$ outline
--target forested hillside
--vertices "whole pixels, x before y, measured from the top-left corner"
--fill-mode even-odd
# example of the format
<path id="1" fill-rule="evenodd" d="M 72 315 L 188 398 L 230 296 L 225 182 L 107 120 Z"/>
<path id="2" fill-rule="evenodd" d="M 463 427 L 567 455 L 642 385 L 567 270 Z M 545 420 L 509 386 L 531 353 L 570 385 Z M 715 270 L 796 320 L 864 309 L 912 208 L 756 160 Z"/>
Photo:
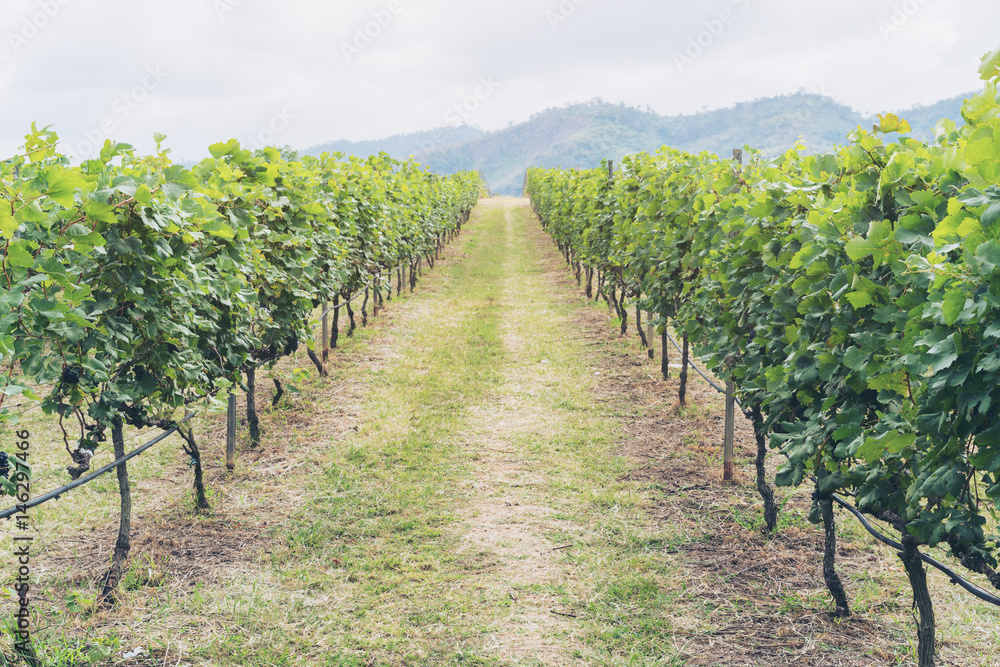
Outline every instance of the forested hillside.
<path id="1" fill-rule="evenodd" d="M 526 121 L 498 131 L 488 132 L 465 126 L 397 136 L 378 141 L 352 142 L 341 140 L 306 150 L 309 155 L 332 149 L 363 156 L 384 151 L 401 160 L 413 155 L 436 172 L 444 174 L 467 170 L 480 170 L 494 193 L 520 195 L 525 170 L 532 166 L 594 167 L 604 158 L 618 159 L 628 154 L 655 150 L 663 144 L 689 152 L 709 151 L 722 154 L 735 147 L 749 144 L 769 154 L 779 154 L 801 141 L 809 150 L 822 151 L 846 142 L 846 134 L 859 125 L 870 128 L 874 119 L 824 96 L 804 92 L 738 104 L 733 107 L 687 115 L 666 117 L 649 111 L 597 101 L 549 109 L 532 116 Z M 929 106 L 897 111 L 912 124 L 914 138 L 931 138 L 934 124 L 942 118 L 960 119 L 961 95 Z"/>

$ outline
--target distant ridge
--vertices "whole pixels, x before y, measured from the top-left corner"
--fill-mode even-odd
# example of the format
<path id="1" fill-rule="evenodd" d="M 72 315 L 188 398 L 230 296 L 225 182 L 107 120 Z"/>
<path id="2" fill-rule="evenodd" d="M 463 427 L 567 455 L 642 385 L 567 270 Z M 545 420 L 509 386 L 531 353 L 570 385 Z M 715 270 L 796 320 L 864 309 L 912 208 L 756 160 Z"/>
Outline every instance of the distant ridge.
<path id="1" fill-rule="evenodd" d="M 693 114 L 668 117 L 619 104 L 611 104 L 599 100 L 541 111 L 522 123 L 488 133 L 468 125 L 394 136 L 381 140 L 360 142 L 338 141 L 302 151 L 310 155 L 333 150 L 364 156 L 382 151 L 400 159 L 413 156 L 439 174 L 469 169 L 480 169 L 493 193 L 520 195 L 525 170 L 531 166 L 594 167 L 604 158 L 618 159 L 630 153 L 651 152 L 666 144 L 689 152 L 709 151 L 721 155 L 747 144 L 769 155 L 779 154 L 801 142 L 811 151 L 823 151 L 845 143 L 847 134 L 857 126 L 870 127 L 875 119 L 825 96 L 802 92 L 737 104 L 732 107 Z M 962 101 L 973 92 L 925 106 L 895 111 L 911 123 L 913 138 L 932 139 L 934 125 L 944 117 L 960 122 Z"/>
<path id="2" fill-rule="evenodd" d="M 323 144 L 306 149 L 301 153 L 317 156 L 324 152 L 340 152 L 364 157 L 384 152 L 399 159 L 404 159 L 414 155 L 423 154 L 436 147 L 460 144 L 477 138 L 487 134 L 483 130 L 466 125 L 456 127 L 448 127 L 422 132 L 395 135 L 382 139 L 354 142 L 343 139 Z"/>

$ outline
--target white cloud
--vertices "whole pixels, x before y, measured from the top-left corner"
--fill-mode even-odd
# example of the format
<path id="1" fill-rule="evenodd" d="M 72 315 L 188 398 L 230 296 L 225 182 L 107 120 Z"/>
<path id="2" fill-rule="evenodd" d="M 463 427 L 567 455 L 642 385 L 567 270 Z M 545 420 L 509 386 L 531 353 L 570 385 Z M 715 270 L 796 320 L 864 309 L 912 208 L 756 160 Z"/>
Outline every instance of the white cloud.
<path id="1" fill-rule="evenodd" d="M 293 117 L 275 134 L 275 142 L 303 148 L 337 138 L 370 138 L 445 125 L 447 113 L 475 96 L 483 76 L 499 84 L 487 98 L 477 99 L 466 120 L 488 129 L 524 119 L 543 108 L 600 97 L 675 115 L 803 89 L 823 92 L 864 111 L 895 109 L 933 101 L 977 88 L 977 58 L 996 47 L 1000 6 L 985 1 L 903 0 L 712 0 L 696 3 L 678 0 L 509 0 L 505 3 L 447 0 L 292 1 L 253 0 L 10 0 L 0 6 L 0 155 L 12 154 L 32 121 L 54 125 L 71 151 L 111 117 L 114 137 L 150 151 L 153 132 L 165 132 L 176 157 L 197 159 L 214 140 L 258 137 L 280 112 Z M 122 100 L 141 88 L 150 66 L 170 73 L 122 117 Z M 701 51 L 680 69 L 675 59 L 694 41 Z M 368 41 L 353 58 L 345 58 L 343 44 L 354 45 L 360 31 Z"/>

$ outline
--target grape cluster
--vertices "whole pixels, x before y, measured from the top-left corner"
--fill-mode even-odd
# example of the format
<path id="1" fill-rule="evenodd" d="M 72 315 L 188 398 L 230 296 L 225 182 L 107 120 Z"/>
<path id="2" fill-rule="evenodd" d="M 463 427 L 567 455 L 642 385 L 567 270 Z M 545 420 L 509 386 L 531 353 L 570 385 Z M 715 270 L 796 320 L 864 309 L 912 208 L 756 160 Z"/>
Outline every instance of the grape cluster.
<path id="1" fill-rule="evenodd" d="M 4 478 L 8 478 L 10 470 L 9 458 L 7 453 L 3 451 L 0 451 L 0 475 Z"/>
<path id="2" fill-rule="evenodd" d="M 68 385 L 75 385 L 79 383 L 80 377 L 80 373 L 78 368 L 68 367 L 64 367 L 63 370 L 61 379 L 63 384 Z"/>

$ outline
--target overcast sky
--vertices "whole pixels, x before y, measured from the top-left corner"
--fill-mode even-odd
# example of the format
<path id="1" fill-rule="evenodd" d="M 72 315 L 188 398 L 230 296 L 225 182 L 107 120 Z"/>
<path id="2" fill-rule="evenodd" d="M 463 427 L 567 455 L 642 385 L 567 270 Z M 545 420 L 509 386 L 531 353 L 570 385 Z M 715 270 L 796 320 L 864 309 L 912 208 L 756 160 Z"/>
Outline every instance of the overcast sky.
<path id="1" fill-rule="evenodd" d="M 268 143 L 304 148 L 339 138 L 362 140 L 465 122 L 495 130 L 549 107 L 599 98 L 669 114 L 690 113 L 803 89 L 828 95 L 861 111 L 876 112 L 929 103 L 980 88 L 976 69 L 981 55 L 1000 46 L 1000 1 L 980 0 L 336 0 L 2 0 L 0 12 L 0 157 L 15 153 L 31 123 L 55 126 L 67 154 L 88 158 L 107 137 L 151 151 L 153 132 L 164 133 L 176 159 L 201 159 L 208 144 L 234 137 L 247 144 Z"/>

